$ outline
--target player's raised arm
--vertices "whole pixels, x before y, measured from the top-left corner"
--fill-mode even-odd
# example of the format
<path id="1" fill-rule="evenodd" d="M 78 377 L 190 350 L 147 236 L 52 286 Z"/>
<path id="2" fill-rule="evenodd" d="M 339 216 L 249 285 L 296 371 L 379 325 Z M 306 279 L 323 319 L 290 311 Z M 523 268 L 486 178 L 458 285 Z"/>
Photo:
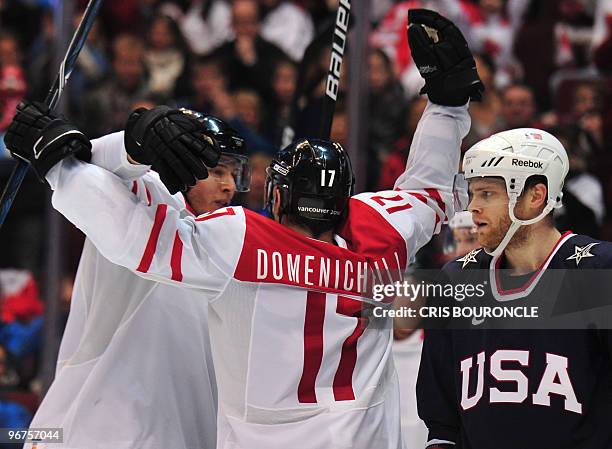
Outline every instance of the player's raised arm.
<path id="1" fill-rule="evenodd" d="M 396 181 L 395 190 L 415 190 L 436 189 L 446 204 L 450 203 L 453 178 L 458 171 L 461 141 L 470 129 L 470 119 L 467 109 L 468 100 L 480 100 L 482 94 L 483 86 L 478 76 L 474 59 L 462 34 L 452 22 L 435 12 L 427 10 L 416 9 L 409 11 L 409 25 L 408 29 L 409 43 L 413 58 L 426 83 L 421 92 L 428 94 L 429 102 L 418 125 L 411 147 L 406 170 Z"/>
<path id="2" fill-rule="evenodd" d="M 212 295 L 220 290 L 231 273 L 238 252 L 224 246 L 226 251 L 214 250 L 223 244 L 223 234 L 229 232 L 239 233 L 243 226 L 239 214 L 222 214 L 216 221 L 192 217 L 181 218 L 178 211 L 163 203 L 149 206 L 137 201 L 123 180 L 104 169 L 75 159 L 71 155 L 89 152 L 90 143 L 78 129 L 60 116 L 48 120 L 30 120 L 34 109 L 41 109 L 30 104 L 23 104 L 19 109 L 7 133 L 7 146 L 13 155 L 28 161 L 41 179 L 45 179 L 54 190 L 53 203 L 56 208 L 87 235 L 104 257 L 116 264 L 124 266 L 148 277 L 162 281 L 180 281 L 190 286 L 210 291 Z M 187 151 L 198 151 L 199 146 L 188 146 L 190 142 L 183 142 Z M 42 126 L 32 126 L 42 121 Z M 209 248 L 204 242 L 210 242 Z"/>

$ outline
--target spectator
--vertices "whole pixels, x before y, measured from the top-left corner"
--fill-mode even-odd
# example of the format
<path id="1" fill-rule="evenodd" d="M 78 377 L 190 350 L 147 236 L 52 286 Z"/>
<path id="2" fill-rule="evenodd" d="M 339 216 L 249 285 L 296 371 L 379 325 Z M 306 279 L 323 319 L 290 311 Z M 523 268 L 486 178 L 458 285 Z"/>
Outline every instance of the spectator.
<path id="1" fill-rule="evenodd" d="M 594 139 L 586 132 L 576 125 L 568 125 L 555 128 L 549 131 L 558 138 L 566 149 L 568 153 L 570 168 L 563 190 L 563 208 L 555 212 L 555 220 L 560 230 L 571 230 L 575 233 L 599 236 L 605 212 L 603 189 L 599 180 L 589 172 L 588 162 L 595 153 L 594 149 L 596 145 Z"/>
<path id="2" fill-rule="evenodd" d="M 39 295 L 37 284 L 31 272 L 24 270 L 7 269 L 0 271 L 0 283 L 2 287 L 2 296 L 0 300 L 0 344 L 10 355 L 19 373 L 19 383 L 24 384 L 34 376 L 35 358 L 42 341 L 43 313 L 44 307 Z"/>
<path id="3" fill-rule="evenodd" d="M 199 57 L 193 66 L 191 84 L 194 92 L 192 96 L 179 101 L 179 105 L 207 114 L 211 114 L 228 121 L 245 140 L 247 148 L 253 152 L 262 152 L 274 155 L 277 149 L 259 132 L 263 112 L 260 98 L 254 91 L 240 90 L 232 94 L 228 92 L 226 85 L 226 79 L 221 75 L 219 63 L 214 56 Z"/>
<path id="4" fill-rule="evenodd" d="M 23 405 L 11 399 L 9 395 L 6 395 L 6 391 L 3 391 L 0 400 L 0 427 L 7 429 L 11 429 L 15 430 L 28 428 L 32 418 L 30 411 Z M 4 347 L 0 344 L 0 388 L 3 390 L 14 387 L 14 383 L 16 374 L 9 362 L 9 356 Z M 20 444 L 8 444 L 4 443 L 3 446 L 7 449 L 18 449 L 23 446 Z"/>
<path id="5" fill-rule="evenodd" d="M 591 43 L 593 52 L 596 53 L 598 48 L 606 41 L 609 49 L 612 44 L 610 32 L 612 28 L 612 0 L 597 0 L 596 10 L 594 16 L 594 22 L 592 39 Z M 597 65 L 597 58 L 595 54 L 593 54 L 596 63 Z M 610 63 L 610 59 L 606 62 Z"/>
<path id="6" fill-rule="evenodd" d="M 469 108 L 472 122 L 470 131 L 463 142 L 463 147 L 468 148 L 482 139 L 494 133 L 498 124 L 500 112 L 502 107 L 500 97 L 493 83 L 493 76 L 495 72 L 493 61 L 486 55 L 477 55 L 475 58 L 478 73 L 485 87 L 482 102 L 471 102 Z"/>
<path id="7" fill-rule="evenodd" d="M 41 29 L 41 18 L 45 8 L 49 7 L 43 2 L 2 0 L 0 3 L 0 30 L 15 35 L 20 43 L 21 48 L 25 49 L 29 48 Z"/>
<path id="8" fill-rule="evenodd" d="M 187 69 L 189 58 L 187 46 L 175 21 L 167 16 L 158 15 L 153 18 L 148 34 L 147 47 L 145 51 L 144 60 L 149 76 L 149 85 L 148 90 L 161 98 L 170 98 L 177 88 L 180 95 L 184 83 L 180 82 L 181 78 L 187 76 Z"/>
<path id="9" fill-rule="evenodd" d="M 122 0 L 120 1 L 108 1 L 102 2 L 102 6 L 100 16 L 104 24 L 104 29 L 108 31 L 108 36 L 112 37 L 126 33 L 132 33 L 143 36 L 146 31 L 145 27 L 147 23 L 147 19 L 151 16 L 154 4 L 157 0 Z M 81 6 L 87 2 L 80 0 Z"/>
<path id="10" fill-rule="evenodd" d="M 379 177 L 377 190 L 391 190 L 394 186 L 395 180 L 404 172 L 412 139 L 419 121 L 427 104 L 427 99 L 424 95 L 416 98 L 411 102 L 406 119 L 406 128 L 405 135 L 398 140 L 395 145 L 394 151 L 389 154 L 381 168 L 381 172 Z"/>
<path id="11" fill-rule="evenodd" d="M 220 59 L 223 75 L 229 78 L 229 90 L 244 89 L 250 89 L 256 91 L 258 95 L 267 102 L 273 98 L 271 83 L 271 78 L 269 74 L 270 68 L 275 66 L 277 62 L 286 57 L 280 49 L 260 36 L 261 22 L 258 4 L 255 0 L 235 0 L 232 5 L 232 26 L 235 36 L 234 40 L 223 45 L 214 52 L 215 57 Z"/>
<path id="12" fill-rule="evenodd" d="M 231 38 L 232 34 L 231 27 L 231 9 L 226 0 L 193 0 L 189 1 L 164 1 L 159 10 L 162 14 L 170 17 L 176 21 L 192 52 L 197 55 L 205 55 Z"/>
<path id="13" fill-rule="evenodd" d="M 564 2 L 553 0 L 530 1 L 524 22 L 515 34 L 514 49 L 514 54 L 520 62 L 523 72 L 521 80 L 532 89 L 538 105 L 545 110 L 551 108 L 551 101 L 549 85 L 550 77 L 558 69 L 557 62 L 558 44 L 555 34 L 555 28 L 559 14 L 559 5 Z"/>
<path id="14" fill-rule="evenodd" d="M 345 107 L 344 103 L 339 103 L 337 106 L 335 111 L 330 134 L 330 139 L 338 143 L 344 147 L 344 148 L 348 148 L 349 131 L 348 126 L 348 112 Z"/>
<path id="15" fill-rule="evenodd" d="M 295 62 L 300 62 L 307 47 L 313 38 L 314 32 L 314 26 L 311 18 L 306 12 L 291 1 L 285 0 L 262 0 L 261 5 L 263 12 L 263 19 L 261 31 L 261 36 L 281 49 Z"/>
<path id="16" fill-rule="evenodd" d="M 556 110 L 548 112 L 541 117 L 540 120 L 544 126 L 550 128 L 562 125 L 576 124 L 585 119 L 585 124 L 588 129 L 598 141 L 598 145 L 602 145 L 602 130 L 597 128 L 590 118 L 596 115 L 601 120 L 605 96 L 601 85 L 596 81 L 586 81 L 575 83 L 572 79 L 569 83 L 569 89 L 563 84 L 558 88 L 556 101 L 557 103 Z M 571 89 L 571 101 L 568 107 L 564 105 L 563 97 L 566 96 L 565 92 Z"/>
<path id="17" fill-rule="evenodd" d="M 0 63 L 2 66 L 17 65 L 21 65 L 22 61 L 20 47 L 17 38 L 12 34 L 5 32 L 0 32 Z"/>
<path id="18" fill-rule="evenodd" d="M 508 86 L 517 79 L 520 72 L 512 52 L 517 23 L 513 25 L 513 21 L 518 22 L 528 2 L 523 1 L 521 7 L 512 9 L 514 17 L 510 17 L 506 10 L 506 2 L 502 0 L 479 0 L 476 8 L 465 8 L 469 19 L 469 38 L 472 50 L 476 52 L 488 55 L 493 61 L 497 69 L 494 73 L 494 83 L 497 88 L 502 88 Z"/>
<path id="19" fill-rule="evenodd" d="M 593 49 L 593 61 L 598 70 L 602 73 L 608 75 L 612 72 L 612 32 L 611 34 L 612 26 L 612 10 L 607 16 L 605 22 L 605 34 L 603 34 L 603 38 Z M 612 8 L 612 2 L 609 2 L 611 6 Z"/>
<path id="20" fill-rule="evenodd" d="M 259 133 L 263 112 L 263 108 L 261 99 L 256 92 L 247 90 L 239 90 L 234 93 L 233 97 L 237 115 L 241 118 L 244 123 L 252 130 Z"/>
<path id="21" fill-rule="evenodd" d="M 500 122 L 497 131 L 501 131 L 509 129 L 525 127 L 530 127 L 534 125 L 536 110 L 535 98 L 532 89 L 525 85 L 516 84 L 508 87 L 502 91 L 501 100 L 502 105 L 501 110 Z"/>
<path id="22" fill-rule="evenodd" d="M 27 52 L 26 69 L 29 89 L 28 96 L 37 99 L 43 99 L 46 95 L 52 82 L 52 65 L 55 52 L 54 46 L 55 34 L 52 9 L 48 9 L 43 14 L 41 20 L 41 25 L 39 33 Z"/>
<path id="23" fill-rule="evenodd" d="M 262 104 L 262 100 L 256 92 L 247 90 L 238 90 L 233 94 L 233 99 L 235 111 L 229 122 L 245 140 L 246 145 L 250 152 L 261 152 L 273 155 L 277 152 L 278 148 L 273 146 L 260 132 L 261 120 L 264 113 Z"/>
<path id="24" fill-rule="evenodd" d="M 10 123 L 15 112 L 16 107 L 24 96 L 26 92 L 26 84 L 25 75 L 21 65 L 21 54 L 17 40 L 13 35 L 0 32 L 0 136 L 2 135 Z"/>
<path id="25" fill-rule="evenodd" d="M 197 58 L 191 68 L 191 90 L 192 92 L 190 97 L 181 99 L 178 103 L 182 106 L 207 114 L 211 114 L 224 119 L 229 119 L 235 114 L 231 96 L 227 89 L 227 80 L 222 75 L 219 61 L 209 56 Z"/>
<path id="26" fill-rule="evenodd" d="M 370 189 L 376 186 L 381 164 L 393 148 L 394 143 L 399 139 L 403 130 L 407 109 L 402 86 L 396 78 L 393 64 L 386 54 L 380 49 L 375 49 L 370 52 L 368 60 L 369 69 L 368 132 L 368 185 Z"/>
<path id="27" fill-rule="evenodd" d="M 70 104 L 69 108 L 72 114 L 77 115 L 81 115 L 82 99 L 86 92 L 92 89 L 106 77 L 110 71 L 110 62 L 106 53 L 106 42 L 100 29 L 100 22 L 96 21 L 92 26 L 85 43 L 80 53 L 70 77 L 70 83 L 67 85 L 70 93 L 68 97 Z M 78 11 L 74 14 L 73 25 L 76 30 L 83 15 L 83 11 Z"/>
<path id="28" fill-rule="evenodd" d="M 11 358 L 6 349 L 1 343 L 0 346 L 0 391 L 10 390 L 17 388 L 20 382 L 18 373 L 14 365 L 11 360 Z"/>
<path id="29" fill-rule="evenodd" d="M 573 116 L 570 120 L 582 117 L 589 112 L 602 110 L 603 93 L 599 87 L 594 83 L 584 82 L 575 87 L 573 94 Z"/>
<path id="30" fill-rule="evenodd" d="M 129 107 L 135 100 L 147 97 L 149 93 L 144 62 L 144 42 L 139 38 L 125 33 L 116 37 L 113 42 L 113 56 L 112 63 L 113 71 L 110 77 L 84 99 L 83 110 L 83 119 L 80 126 L 91 138 L 122 129 L 131 111 Z"/>
<path id="31" fill-rule="evenodd" d="M 281 146 L 284 128 L 290 124 L 293 105 L 293 100 L 297 84 L 298 71 L 296 65 L 289 60 L 285 60 L 278 63 L 275 68 L 273 77 L 272 86 L 274 94 L 274 101 L 271 105 L 267 120 L 263 127 L 265 134 L 272 143 L 277 146 Z"/>

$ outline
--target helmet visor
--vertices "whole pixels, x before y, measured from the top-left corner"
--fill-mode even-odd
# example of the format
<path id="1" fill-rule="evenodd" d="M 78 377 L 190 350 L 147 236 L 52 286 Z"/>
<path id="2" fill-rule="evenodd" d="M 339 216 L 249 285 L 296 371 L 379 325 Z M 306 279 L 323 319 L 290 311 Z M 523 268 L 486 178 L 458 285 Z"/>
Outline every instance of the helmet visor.
<path id="1" fill-rule="evenodd" d="M 251 176 L 251 167 L 248 158 L 244 156 L 231 154 L 222 154 L 217 166 L 229 169 L 230 172 L 236 187 L 236 192 L 248 192 L 250 188 Z M 217 170 L 211 169 L 209 172 L 209 177 L 214 180 L 220 183 L 228 183 L 227 177 L 224 174 L 227 170 Z"/>
<path id="2" fill-rule="evenodd" d="M 453 190 L 454 211 L 455 213 L 467 210 L 469 202 L 468 183 L 463 173 L 459 173 L 454 175 L 452 192 Z"/>

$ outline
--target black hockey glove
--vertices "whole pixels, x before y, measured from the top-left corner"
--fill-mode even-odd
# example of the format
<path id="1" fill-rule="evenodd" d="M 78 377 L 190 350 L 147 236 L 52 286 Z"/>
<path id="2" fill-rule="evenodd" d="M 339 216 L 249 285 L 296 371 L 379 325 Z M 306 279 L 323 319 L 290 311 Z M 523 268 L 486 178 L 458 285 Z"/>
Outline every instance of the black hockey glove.
<path id="1" fill-rule="evenodd" d="M 157 172 L 170 193 L 174 194 L 180 191 L 186 191 L 200 179 L 206 179 L 208 175 L 207 167 L 213 167 L 217 165 L 221 151 L 216 142 L 211 138 L 203 134 L 204 129 L 202 124 L 194 117 L 177 109 L 171 109 L 166 106 L 159 106 L 149 110 L 142 108 L 137 109 L 130 115 L 126 127 L 124 140 L 127 152 L 134 161 L 143 164 L 151 165 L 153 170 Z"/>
<path id="2" fill-rule="evenodd" d="M 466 41 L 460 30 L 449 20 L 434 11 L 423 9 L 410 9 L 408 15 L 408 39 L 413 59 L 421 75 L 426 83 L 420 94 L 427 93 L 431 102 L 447 106 L 459 106 L 465 104 L 469 99 L 480 101 L 485 88 L 478 75 L 474 59 Z"/>
<path id="3" fill-rule="evenodd" d="M 71 155 L 75 155 L 80 159 L 88 162 L 91 158 L 91 144 L 85 135 L 63 117 L 55 113 L 45 104 L 38 102 L 28 102 L 24 101 L 19 104 L 15 115 L 5 135 L 5 143 L 12 156 L 29 162 L 42 182 L 46 182 L 45 177 L 48 171 L 61 160 Z"/>

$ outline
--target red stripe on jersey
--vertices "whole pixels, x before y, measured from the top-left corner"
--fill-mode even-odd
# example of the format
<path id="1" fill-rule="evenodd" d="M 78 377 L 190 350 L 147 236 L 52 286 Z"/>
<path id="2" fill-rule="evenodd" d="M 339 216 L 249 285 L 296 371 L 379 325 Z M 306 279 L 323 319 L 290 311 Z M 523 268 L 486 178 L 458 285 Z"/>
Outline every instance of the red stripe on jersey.
<path id="1" fill-rule="evenodd" d="M 180 282 L 183 278 L 181 264 L 182 261 L 183 243 L 180 237 L 177 229 L 175 236 L 171 256 L 171 265 L 172 275 L 171 279 Z"/>
<path id="2" fill-rule="evenodd" d="M 365 202 L 351 198 L 349 205 L 349 215 L 338 233 L 347 242 L 349 250 L 366 255 L 370 266 L 378 259 L 383 258 L 387 259 L 393 258 L 394 251 L 398 253 L 401 270 L 405 269 L 408 259 L 405 239 L 383 215 Z"/>
<path id="3" fill-rule="evenodd" d="M 323 354 L 323 330 L 325 314 L 325 294 L 320 292 L 308 291 L 304 324 L 304 362 L 302 375 L 298 387 L 298 399 L 300 403 L 317 403 L 315 387 L 316 379 L 322 362 Z"/>
<path id="4" fill-rule="evenodd" d="M 148 202 L 149 207 L 152 203 L 151 196 L 149 189 L 148 189 L 145 184 L 145 189 Z"/>
<path id="5" fill-rule="evenodd" d="M 354 391 L 352 385 L 352 379 L 357 359 L 357 341 L 366 329 L 368 321 L 367 317 L 360 316 L 363 308 L 363 303 L 354 299 L 338 296 L 337 309 L 337 313 L 357 318 L 357 323 L 353 332 L 344 342 L 342 348 L 341 356 L 337 371 L 334 377 L 333 386 L 334 398 L 338 401 L 355 399 Z"/>
<path id="6" fill-rule="evenodd" d="M 417 192 L 406 192 L 409 194 L 413 196 L 419 200 L 427 205 L 429 203 L 428 202 L 425 196 Z M 435 222 L 434 226 L 436 226 L 440 220 L 440 218 L 436 212 L 435 215 Z"/>
<path id="7" fill-rule="evenodd" d="M 152 262 L 156 249 L 161 229 L 166 217 L 167 209 L 167 204 L 159 204 L 156 211 L 154 222 L 145 250 L 139 265 L 136 271 L 147 273 Z"/>
<path id="8" fill-rule="evenodd" d="M 406 192 L 409 194 L 413 196 L 422 202 L 426 204 L 428 204 L 426 197 L 420 193 L 416 192 Z"/>
<path id="9" fill-rule="evenodd" d="M 445 215 L 444 214 L 444 219 L 447 219 L 446 212 L 446 207 L 444 202 L 438 190 L 436 189 L 431 188 L 427 188 L 425 189 L 424 189 L 431 198 L 435 200 L 438 206 Z"/>
<path id="10" fill-rule="evenodd" d="M 137 194 L 138 190 L 138 184 L 136 180 L 133 181 L 132 192 L 133 194 Z"/>
<path id="11" fill-rule="evenodd" d="M 235 211 L 231 208 L 227 208 L 226 210 L 218 210 L 214 212 L 209 212 L 196 218 L 196 221 L 200 222 L 215 218 L 222 216 L 233 215 L 235 215 Z"/>

